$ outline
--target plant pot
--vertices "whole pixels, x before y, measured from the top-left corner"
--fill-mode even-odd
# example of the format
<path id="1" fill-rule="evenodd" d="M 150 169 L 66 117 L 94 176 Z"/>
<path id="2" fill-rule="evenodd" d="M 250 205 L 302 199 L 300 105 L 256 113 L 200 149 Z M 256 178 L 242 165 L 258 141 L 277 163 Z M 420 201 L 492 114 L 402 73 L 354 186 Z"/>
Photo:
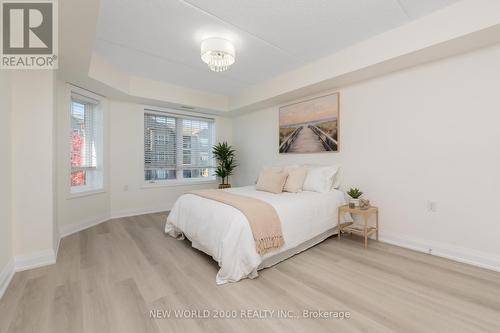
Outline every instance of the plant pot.
<path id="1" fill-rule="evenodd" d="M 231 185 L 229 184 L 219 184 L 218 188 L 221 189 L 231 188 Z"/>
<path id="2" fill-rule="evenodd" d="M 354 204 L 356 207 L 359 207 L 359 200 L 361 199 L 357 198 L 359 199 L 355 199 L 351 198 L 349 201 L 349 202 Z"/>

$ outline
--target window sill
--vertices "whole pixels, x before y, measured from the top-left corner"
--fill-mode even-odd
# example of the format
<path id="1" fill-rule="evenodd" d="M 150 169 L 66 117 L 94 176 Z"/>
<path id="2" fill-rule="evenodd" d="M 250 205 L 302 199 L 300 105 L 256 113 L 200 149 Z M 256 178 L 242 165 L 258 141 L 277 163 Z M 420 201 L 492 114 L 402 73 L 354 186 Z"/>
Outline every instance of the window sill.
<path id="1" fill-rule="evenodd" d="M 218 180 L 194 180 L 188 181 L 184 180 L 184 181 L 173 180 L 171 181 L 165 181 L 153 183 L 145 182 L 141 187 L 141 189 L 148 189 L 166 187 L 191 186 L 199 185 L 214 184 L 218 184 Z"/>
<path id="2" fill-rule="evenodd" d="M 101 194 L 106 193 L 106 190 L 104 189 L 101 189 L 97 190 L 93 190 L 78 192 L 73 193 L 69 193 L 67 197 L 67 200 L 75 199 L 83 197 L 91 196 Z"/>

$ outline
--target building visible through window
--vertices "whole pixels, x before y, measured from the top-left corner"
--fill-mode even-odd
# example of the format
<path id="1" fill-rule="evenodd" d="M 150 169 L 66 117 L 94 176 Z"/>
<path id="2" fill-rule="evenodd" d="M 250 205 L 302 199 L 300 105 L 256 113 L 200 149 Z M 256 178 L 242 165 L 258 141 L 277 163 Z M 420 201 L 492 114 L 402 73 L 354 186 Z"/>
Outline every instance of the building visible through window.
<path id="1" fill-rule="evenodd" d="M 190 179 L 215 179 L 213 171 L 214 162 L 211 157 L 211 151 L 214 141 L 214 123 L 212 119 L 194 118 L 185 118 L 181 116 L 153 113 L 144 113 L 144 134 L 145 180 L 151 182 L 160 181 Z"/>

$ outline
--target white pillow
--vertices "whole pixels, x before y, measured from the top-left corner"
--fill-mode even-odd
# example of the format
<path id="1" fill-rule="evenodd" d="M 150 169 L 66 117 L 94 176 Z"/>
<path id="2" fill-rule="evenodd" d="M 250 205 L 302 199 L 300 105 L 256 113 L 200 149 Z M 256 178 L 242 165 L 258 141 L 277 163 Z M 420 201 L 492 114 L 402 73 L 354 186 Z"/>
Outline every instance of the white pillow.
<path id="1" fill-rule="evenodd" d="M 302 192 L 303 186 L 307 173 L 307 167 L 303 166 L 297 166 L 288 166 L 284 168 L 284 172 L 288 173 L 288 177 L 284 187 L 284 191 L 293 193 Z"/>
<path id="2" fill-rule="evenodd" d="M 339 168 L 338 166 L 337 171 L 333 177 L 332 185 L 332 189 L 339 189 L 341 184 L 340 180 L 341 176 L 341 171 L 342 173 L 340 166 Z"/>
<path id="3" fill-rule="evenodd" d="M 281 172 L 265 171 L 265 170 L 260 173 L 256 186 L 256 190 L 269 192 L 277 194 L 282 192 L 287 179 L 288 173 Z"/>
<path id="4" fill-rule="evenodd" d="M 303 190 L 314 191 L 322 193 L 327 193 L 332 189 L 334 178 L 339 169 L 338 166 L 327 166 L 319 167 L 309 166 L 308 169 L 307 175 L 303 186 Z"/>

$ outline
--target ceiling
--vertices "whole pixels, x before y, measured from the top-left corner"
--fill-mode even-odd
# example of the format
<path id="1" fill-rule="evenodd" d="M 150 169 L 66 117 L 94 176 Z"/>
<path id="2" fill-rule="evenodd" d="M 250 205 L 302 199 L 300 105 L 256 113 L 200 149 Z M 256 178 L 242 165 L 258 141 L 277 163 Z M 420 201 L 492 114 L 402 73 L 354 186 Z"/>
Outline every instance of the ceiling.
<path id="1" fill-rule="evenodd" d="M 223 95 L 232 96 L 251 86 L 340 50 L 351 45 L 402 25 L 450 5 L 459 0 L 236 0 L 231 1 L 225 0 L 101 0 L 95 45 L 95 52 L 108 62 L 132 75 Z M 236 63 L 225 73 L 212 73 L 200 59 L 199 49 L 202 39 L 214 36 L 222 37 L 232 40 L 236 47 Z"/>

